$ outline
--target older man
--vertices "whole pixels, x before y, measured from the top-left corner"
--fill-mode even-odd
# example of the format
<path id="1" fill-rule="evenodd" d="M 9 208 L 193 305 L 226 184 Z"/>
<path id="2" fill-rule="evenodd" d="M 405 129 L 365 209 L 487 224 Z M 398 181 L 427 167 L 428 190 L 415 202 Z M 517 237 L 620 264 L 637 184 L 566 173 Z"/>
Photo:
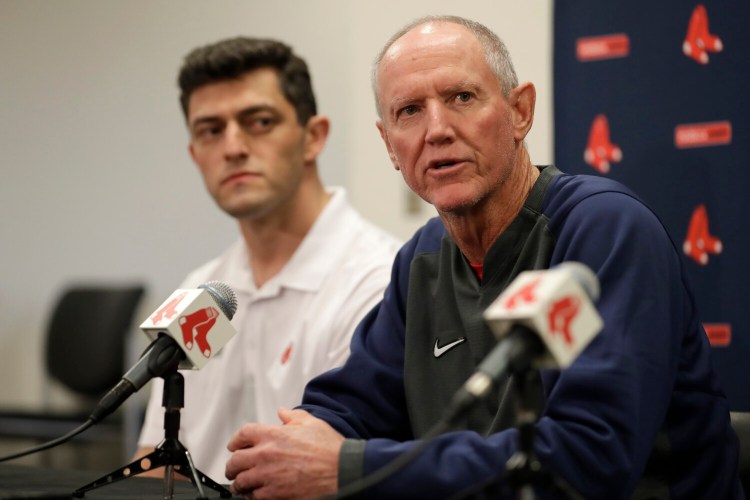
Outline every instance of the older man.
<path id="1" fill-rule="evenodd" d="M 430 17 L 417 20 L 392 37 L 377 60 L 373 77 L 380 118 L 377 125 L 394 165 L 413 190 L 436 208 L 440 217 L 429 222 L 401 249 L 382 303 L 357 327 L 349 359 L 342 369 L 320 376 L 307 385 L 302 409 L 281 412 L 283 426 L 245 426 L 233 437 L 227 471 L 235 491 L 257 498 L 306 498 L 331 493 L 373 472 L 410 450 L 439 422 L 452 397 L 496 343 L 482 319 L 482 312 L 522 270 L 546 268 L 565 261 L 580 261 L 596 271 L 602 290 L 598 306 L 606 326 L 569 369 L 528 377 L 526 391 L 541 394 L 545 406 L 534 428 L 533 453 L 555 481 L 534 483 L 539 493 L 554 496 L 562 491 L 588 498 L 743 498 L 737 477 L 738 443 L 729 421 L 728 405 L 712 369 L 710 348 L 685 279 L 680 255 L 655 215 L 627 188 L 603 178 L 565 175 L 553 166 L 534 166 L 523 142 L 534 121 L 535 88 L 529 83 L 518 83 L 507 51 L 496 35 L 478 23 L 457 17 Z M 364 491 L 367 498 L 447 498 L 486 484 L 493 497 L 509 493 L 513 486 L 504 474 L 507 461 L 520 448 L 512 403 L 500 389 L 457 422 L 458 431 L 441 435 L 401 470 Z M 444 354 L 433 347 L 454 345 Z M 554 491 L 552 484 L 568 486 Z"/>

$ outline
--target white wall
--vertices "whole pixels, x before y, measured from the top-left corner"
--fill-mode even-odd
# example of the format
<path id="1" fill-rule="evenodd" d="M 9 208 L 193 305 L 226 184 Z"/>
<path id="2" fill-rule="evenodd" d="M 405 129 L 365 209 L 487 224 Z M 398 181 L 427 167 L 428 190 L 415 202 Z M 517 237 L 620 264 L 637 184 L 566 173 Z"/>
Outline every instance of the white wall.
<path id="1" fill-rule="evenodd" d="M 375 114 L 369 83 L 370 62 L 391 33 L 413 18 L 427 14 L 458 14 L 478 20 L 497 31 L 510 47 L 520 79 L 536 82 L 538 94 L 536 121 L 528 143 L 535 163 L 552 161 L 551 0 L 465 0 L 355 1 L 349 0 L 277 1 L 87 0 L 0 0 L 0 380 L 0 405 L 38 406 L 42 398 L 42 333 L 47 313 L 61 287 L 69 281 L 143 280 L 149 289 L 143 317 L 172 291 L 189 269 L 213 256 L 237 237 L 234 223 L 214 206 L 186 152 L 187 137 L 178 105 L 175 77 L 183 55 L 196 46 L 234 35 L 267 36 L 287 41 L 310 65 L 320 110 L 332 118 L 332 136 L 320 162 L 325 182 L 346 185 L 354 204 L 369 218 L 405 239 L 432 214 L 431 207 L 418 203 L 416 214 L 407 212 L 407 190 L 390 163 L 374 126 Z"/>

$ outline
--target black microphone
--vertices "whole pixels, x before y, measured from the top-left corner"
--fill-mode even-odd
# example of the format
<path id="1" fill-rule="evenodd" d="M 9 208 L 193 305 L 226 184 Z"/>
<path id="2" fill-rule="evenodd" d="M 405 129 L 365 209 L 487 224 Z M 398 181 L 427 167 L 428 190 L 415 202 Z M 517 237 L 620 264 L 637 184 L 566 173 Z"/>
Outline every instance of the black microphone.
<path id="1" fill-rule="evenodd" d="M 162 376 L 179 368 L 201 369 L 236 333 L 230 322 L 237 308 L 237 298 L 232 288 L 220 281 L 211 281 L 201 285 L 196 289 L 178 289 L 141 325 L 141 329 L 153 340 L 139 360 L 100 401 L 89 417 L 90 421 L 97 422 L 113 412 L 129 397 L 153 378 Z"/>

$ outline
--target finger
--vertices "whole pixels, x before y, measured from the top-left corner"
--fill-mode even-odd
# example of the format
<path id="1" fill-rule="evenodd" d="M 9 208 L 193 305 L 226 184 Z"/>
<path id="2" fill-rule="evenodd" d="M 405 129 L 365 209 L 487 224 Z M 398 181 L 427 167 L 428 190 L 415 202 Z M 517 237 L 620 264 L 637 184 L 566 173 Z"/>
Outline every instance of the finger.
<path id="1" fill-rule="evenodd" d="M 236 476 L 230 486 L 230 490 L 236 495 L 243 495 L 255 498 L 257 490 L 264 487 L 264 479 L 260 473 L 254 468 L 243 471 Z"/>
<path id="2" fill-rule="evenodd" d="M 251 450 L 245 449 L 233 453 L 225 466 L 225 475 L 229 480 L 233 480 L 244 471 L 253 469 L 256 465 L 256 461 L 254 455 Z"/>
<path id="3" fill-rule="evenodd" d="M 237 496 L 241 496 L 246 499 L 252 499 L 256 498 L 253 494 L 255 490 L 235 480 L 233 483 L 229 485 L 229 489 L 233 497 Z"/>
<path id="4" fill-rule="evenodd" d="M 245 426 L 241 428 L 235 433 L 227 444 L 227 448 L 230 452 L 234 452 L 240 449 L 250 446 L 244 434 L 243 430 Z"/>
<path id="5" fill-rule="evenodd" d="M 291 419 L 291 411 L 287 408 L 283 406 L 282 406 L 277 409 L 277 414 L 279 418 L 282 422 L 284 424 L 288 424 Z"/>
<path id="6" fill-rule="evenodd" d="M 279 417 L 285 425 L 296 424 L 302 424 L 306 419 L 310 418 L 314 418 L 307 411 L 299 409 L 290 410 L 283 407 L 280 407 L 278 413 Z"/>
<path id="7" fill-rule="evenodd" d="M 245 448 L 251 447 L 257 444 L 267 433 L 269 426 L 252 423 L 247 423 L 242 426 L 234 435 L 227 444 L 227 449 L 232 452 Z"/>

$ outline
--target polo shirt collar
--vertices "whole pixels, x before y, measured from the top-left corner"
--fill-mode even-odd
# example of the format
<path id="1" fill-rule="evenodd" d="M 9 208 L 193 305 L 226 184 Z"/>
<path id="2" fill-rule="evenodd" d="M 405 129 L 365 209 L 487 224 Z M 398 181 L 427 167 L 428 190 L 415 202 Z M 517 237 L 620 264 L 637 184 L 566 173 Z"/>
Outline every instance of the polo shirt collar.
<path id="1" fill-rule="evenodd" d="M 244 283 L 249 283 L 258 298 L 277 295 L 283 287 L 304 291 L 315 291 L 320 288 L 327 275 L 334 270 L 350 243 L 353 233 L 342 228 L 351 227 L 352 221 L 356 216 L 347 201 L 346 191 L 339 187 L 330 187 L 325 190 L 332 196 L 289 261 L 280 272 L 258 289 L 254 287 L 246 247 L 242 246 L 246 255 L 243 273 L 247 273 L 248 280 Z"/>

